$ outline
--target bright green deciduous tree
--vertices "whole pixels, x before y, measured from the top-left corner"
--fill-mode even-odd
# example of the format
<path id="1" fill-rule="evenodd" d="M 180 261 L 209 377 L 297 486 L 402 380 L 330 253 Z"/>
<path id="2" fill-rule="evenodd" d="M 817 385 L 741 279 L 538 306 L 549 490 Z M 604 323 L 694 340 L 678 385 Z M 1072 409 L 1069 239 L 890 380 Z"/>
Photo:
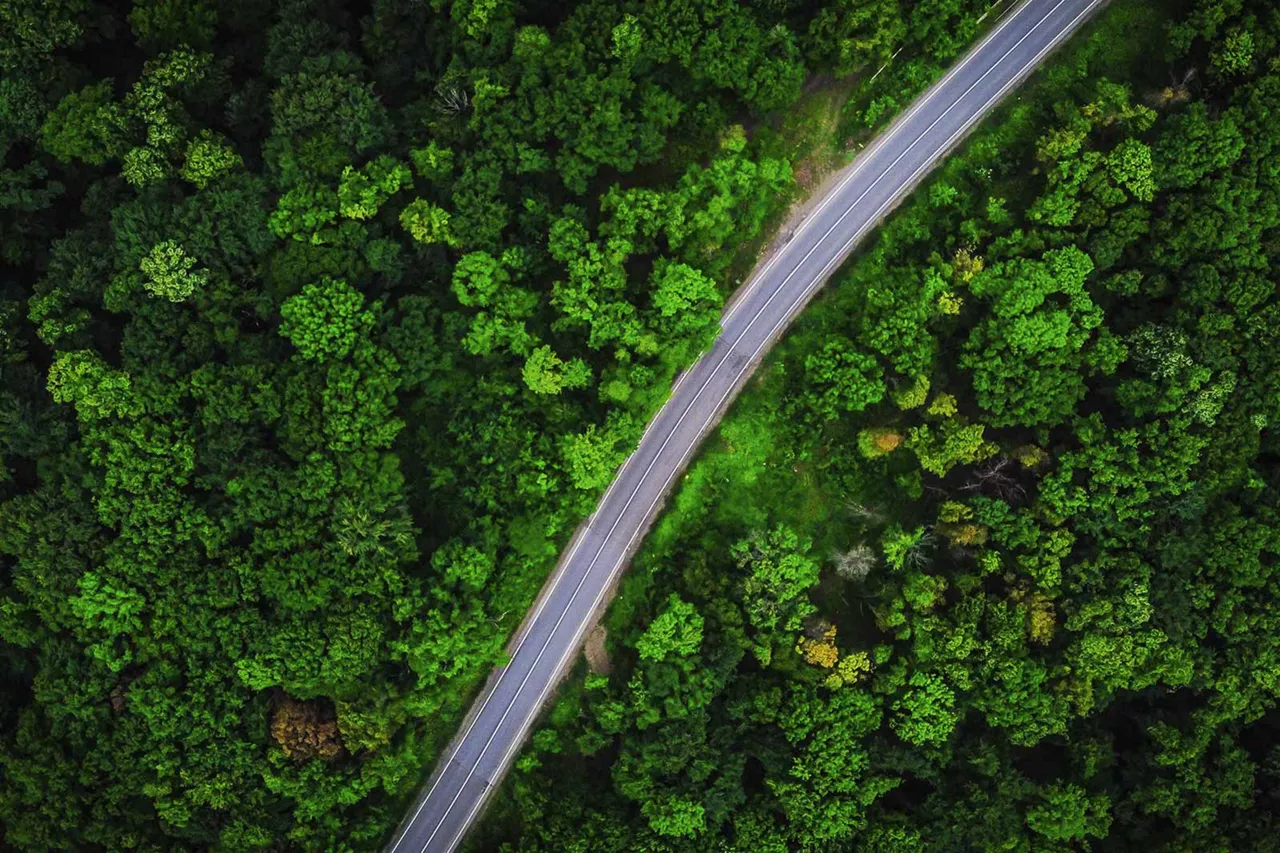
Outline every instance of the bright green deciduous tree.
<path id="1" fill-rule="evenodd" d="M 906 690 L 892 702 L 893 713 L 890 722 L 892 728 L 903 740 L 913 744 L 939 744 L 948 739 L 955 728 L 959 718 L 955 708 L 956 698 L 954 693 L 940 676 L 932 673 L 916 672 L 908 680 Z"/>
<path id="2" fill-rule="evenodd" d="M 416 199 L 404 208 L 399 217 L 400 223 L 416 242 L 427 244 L 442 243 L 448 245 L 455 245 L 455 237 L 450 226 L 450 214 L 445 210 L 422 199 Z"/>
<path id="3" fill-rule="evenodd" d="M 820 350 L 805 357 L 805 386 L 804 398 L 809 407 L 823 420 L 833 420 L 845 413 L 860 411 L 881 401 L 885 394 L 882 370 L 875 359 L 860 352 L 846 339 L 835 339 L 826 343 Z"/>
<path id="4" fill-rule="evenodd" d="M 45 121 L 43 128 L 43 143 L 45 150 L 63 162 L 78 159 L 93 165 L 101 165 L 108 160 L 122 156 L 128 148 L 126 115 L 120 105 L 114 101 L 112 80 L 104 80 L 64 96 Z"/>
<path id="5" fill-rule="evenodd" d="M 350 355 L 365 338 L 377 320 L 373 311 L 366 307 L 364 296 L 340 279 L 324 278 L 319 283 L 305 285 L 301 293 L 290 298 L 281 307 L 282 323 L 279 332 L 291 341 L 302 358 L 315 361 L 341 360 Z"/>
<path id="6" fill-rule="evenodd" d="M 351 219 L 366 220 L 375 216 L 382 205 L 393 195 L 403 189 L 413 188 L 413 181 L 408 167 L 389 155 L 381 155 L 358 169 L 348 165 L 343 171 L 338 188 L 339 209 L 342 215 Z"/>
<path id="7" fill-rule="evenodd" d="M 652 622 L 636 643 L 636 648 L 642 660 L 663 661 L 669 656 L 687 657 L 696 653 L 703 640 L 704 619 L 693 605 L 684 601 L 677 594 L 671 594 L 662 611 Z"/>
<path id="8" fill-rule="evenodd" d="M 522 372 L 522 376 L 527 387 L 538 394 L 547 395 L 559 394 L 562 390 L 583 387 L 590 381 L 590 371 L 585 363 L 578 358 L 565 363 L 549 346 L 545 345 L 535 349 L 526 359 Z"/>
<path id="9" fill-rule="evenodd" d="M 1087 837 L 1106 838 L 1111 822 L 1109 798 L 1104 794 L 1089 795 L 1077 785 L 1053 785 L 1041 791 L 1041 801 L 1029 808 L 1026 817 L 1027 825 L 1038 834 L 1052 841 L 1070 842 L 1084 841 Z"/>
<path id="10" fill-rule="evenodd" d="M 202 189 L 212 181 L 243 166 L 243 160 L 226 139 L 206 129 L 189 142 L 186 149 L 184 162 L 181 172 L 182 177 Z"/>
<path id="11" fill-rule="evenodd" d="M 165 240 L 153 246 L 151 251 L 138 262 L 143 278 L 144 287 L 153 295 L 174 302 L 183 302 L 209 283 L 209 272 L 202 268 L 197 268 L 195 259 L 186 254 L 185 250 L 174 240 Z"/>

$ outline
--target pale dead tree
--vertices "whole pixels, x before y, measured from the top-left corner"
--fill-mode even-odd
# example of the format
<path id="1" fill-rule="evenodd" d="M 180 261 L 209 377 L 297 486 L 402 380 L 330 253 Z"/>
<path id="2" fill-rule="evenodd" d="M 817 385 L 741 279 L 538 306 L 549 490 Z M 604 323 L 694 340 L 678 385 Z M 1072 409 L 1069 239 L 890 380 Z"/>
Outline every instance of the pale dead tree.
<path id="1" fill-rule="evenodd" d="M 923 571 L 931 562 L 931 552 L 936 542 L 936 535 L 931 531 L 923 534 L 910 548 L 905 554 L 903 562 L 904 568 L 914 571 Z"/>
<path id="2" fill-rule="evenodd" d="M 845 500 L 844 505 L 845 509 L 853 516 L 862 520 L 871 525 L 879 524 L 885 520 L 884 514 L 875 507 L 870 507 L 860 502 L 853 500 Z"/>
<path id="3" fill-rule="evenodd" d="M 802 625 L 802 630 L 805 636 L 813 640 L 822 640 L 833 626 L 829 620 L 819 616 L 811 615 L 804 619 Z"/>
<path id="4" fill-rule="evenodd" d="M 855 582 L 862 582 L 876 565 L 878 561 L 877 552 L 871 546 L 864 544 L 859 544 L 842 553 L 837 553 L 834 558 L 835 570 L 838 576 L 845 580 Z"/>
<path id="5" fill-rule="evenodd" d="M 960 487 L 961 491 L 991 493 L 1008 503 L 1025 497 L 1026 489 L 1013 474 L 1018 470 L 1014 466 L 1014 460 L 1006 456 L 1000 456 L 987 461 L 972 471 L 967 482 Z"/>
<path id="6" fill-rule="evenodd" d="M 447 82 L 441 82 L 436 88 L 436 98 L 435 109 L 442 114 L 449 116 L 456 116 L 467 110 L 470 104 L 470 97 L 465 88 L 455 83 Z"/>

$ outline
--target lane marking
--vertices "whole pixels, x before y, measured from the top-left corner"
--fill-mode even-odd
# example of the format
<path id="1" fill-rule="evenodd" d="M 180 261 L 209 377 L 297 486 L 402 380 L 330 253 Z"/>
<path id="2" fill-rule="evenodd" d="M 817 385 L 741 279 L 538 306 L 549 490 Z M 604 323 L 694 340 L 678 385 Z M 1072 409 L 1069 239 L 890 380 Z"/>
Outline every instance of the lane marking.
<path id="1" fill-rule="evenodd" d="M 801 236 L 838 196 L 845 187 L 865 170 L 879 152 L 916 114 L 937 97 L 955 75 L 959 73 L 1025 10 L 1030 8 L 1034 0 L 1025 0 L 1021 7 L 1015 9 L 993 30 L 966 53 L 965 57 L 950 69 L 913 104 L 907 113 L 893 120 L 869 150 L 861 153 L 858 164 L 840 182 L 798 228 L 796 236 Z M 650 421 L 636 447 L 619 468 L 616 476 L 587 523 L 587 530 L 561 564 L 567 567 L 586 538 L 599 510 L 604 507 L 621 476 L 648 434 L 675 398 L 680 386 L 701 359 L 701 354 L 698 360 L 679 376 L 669 398 Z M 771 270 L 788 253 L 784 250 L 776 254 L 763 268 L 751 277 L 720 322 L 723 331 Z M 491 699 L 498 692 L 510 664 L 504 666 L 492 690 L 488 692 L 450 757 L 457 754 Z M 547 596 L 538 603 L 532 618 L 528 620 L 529 627 L 520 638 L 510 659 L 514 661 L 533 631 L 533 627 L 551 597 Z M 419 806 L 409 824 L 415 820 L 441 780 L 443 773 L 436 780 Z M 1008 51 L 993 63 L 992 68 L 996 67 L 1008 56 Z M 396 853 L 400 843 L 399 838 L 389 853 Z M 1046 16 L 1051 14 L 1066 0 L 1061 0 Z M 831 233 L 829 229 L 819 242 Z M 813 252 L 812 248 L 800 264 Z"/>
<path id="2" fill-rule="evenodd" d="M 680 427 L 684 419 L 692 409 L 717 373 L 733 352 L 733 348 L 742 340 L 764 313 L 775 298 L 781 293 L 782 289 L 791 278 L 798 270 L 827 238 L 843 221 L 847 216 L 897 164 L 908 153 L 956 106 L 975 88 L 992 73 L 996 70 L 1003 61 L 1011 54 L 1055 12 L 1067 0 L 1059 0 L 1059 2 L 1023 35 L 1014 46 L 1007 51 L 998 59 L 992 67 L 985 72 L 979 80 L 972 84 L 936 119 L 921 134 L 916 137 L 908 147 L 876 180 L 854 203 L 821 238 L 818 245 L 816 245 L 802 258 L 797 266 L 783 281 L 762 307 L 756 314 L 748 325 L 729 348 L 713 370 L 707 380 L 696 394 L 694 398 L 668 434 L 654 459 L 640 478 L 641 485 L 652 469 L 661 453 L 674 435 L 675 430 Z M 921 173 L 937 165 L 937 158 L 935 156 L 915 170 L 907 182 L 878 208 L 876 212 L 858 230 L 844 245 L 834 258 L 825 266 L 816 279 L 807 284 L 800 292 L 797 298 L 792 302 L 779 320 L 775 322 L 760 345 L 749 356 L 746 364 L 735 376 L 733 380 L 712 409 L 711 417 L 701 425 L 697 433 L 701 436 L 727 398 L 737 386 L 743 374 L 751 369 L 751 364 L 761 351 L 766 349 L 781 326 L 785 325 L 791 320 L 796 308 L 802 304 L 812 291 L 825 282 L 826 277 L 834 267 L 844 260 L 843 255 L 848 249 L 862 237 L 865 232 L 876 225 L 881 214 L 891 205 L 901 200 L 899 196 L 902 191 L 910 188 Z M 460 787 L 458 793 L 442 817 L 441 822 L 423 847 L 424 851 L 448 816 L 461 793 L 463 788 L 467 785 L 483 759 L 497 732 L 497 728 L 501 727 L 524 687 L 532 673 L 533 669 L 540 663 L 542 655 L 550 644 L 576 598 L 599 557 L 604 551 L 609 537 L 621 522 L 631 502 L 640 491 L 637 487 L 620 512 L 618 518 L 614 523 L 592 562 L 588 566 L 583 578 L 579 583 L 566 608 L 553 627 L 546 643 L 531 665 L 530 670 L 517 688 L 511 704 L 500 719 L 494 732 L 484 746 L 476 762 Z M 938 150 L 940 154 L 947 151 L 957 138 L 967 132 L 975 123 L 983 118 L 986 111 L 991 104 L 1003 97 L 1006 92 L 1021 82 L 1022 77 L 1030 70 L 1034 70 L 1040 59 L 1058 45 L 1075 27 L 1078 22 L 1104 0 L 1095 0 L 1080 13 L 1042 49 L 1038 52 L 1034 58 L 1021 69 L 991 97 L 982 105 L 974 115 L 967 119 L 961 127 L 951 135 Z M 659 500 L 674 477 L 684 463 L 690 453 L 697 447 L 700 442 L 695 441 L 684 453 L 672 473 L 666 479 L 657 496 L 644 513 L 642 517 L 647 517 Z M 483 801 L 482 797 L 472 809 L 458 834 L 451 840 L 447 850 L 451 850 L 465 829 Z M 1002 28 L 1018 17 L 1021 12 L 1030 6 L 1030 0 L 1020 9 L 1009 15 L 1002 24 Z M 969 59 L 954 68 L 936 85 L 936 89 L 940 89 L 948 78 L 963 68 Z M 520 744 L 518 742 L 509 747 L 498 764 L 499 769 L 509 760 L 511 751 Z M 643 531 L 642 527 L 634 533 L 622 552 L 623 556 L 628 552 L 636 537 Z M 592 607 L 587 613 L 594 612 L 608 584 L 607 582 L 597 595 Z M 534 706 L 535 710 L 540 707 L 543 698 L 550 685 L 547 685 L 542 689 Z M 571 644 L 567 653 L 561 657 L 557 664 L 557 671 L 562 667 L 566 657 L 575 650 Z M 607 576 L 612 576 L 622 561 L 618 560 L 610 569 Z M 885 136 L 877 146 L 885 144 L 893 133 L 887 131 Z M 575 638 L 581 634 L 585 622 L 575 630 Z M 996 30 L 978 46 L 981 47 L 1000 30 Z M 679 379 L 677 383 L 678 387 L 690 371 L 686 371 Z M 630 461 L 630 457 L 620 470 L 625 470 Z M 927 97 L 921 100 L 921 105 L 930 98 Z M 666 407 L 665 403 L 663 408 L 658 411 L 660 415 Z M 532 633 L 532 622 L 530 631 L 526 632 L 526 636 Z M 528 723 L 527 719 L 522 722 L 522 727 Z M 499 686 L 495 684 L 494 694 Z M 602 509 L 605 501 L 602 499 L 601 504 Z M 651 425 L 658 420 L 656 416 Z M 824 205 L 830 202 L 830 196 Z M 930 95 L 937 93 L 935 89 Z M 606 492 L 606 499 L 610 493 Z M 813 215 L 817 216 L 817 210 Z M 486 788 L 490 783 L 486 782 Z M 479 712 L 476 717 L 478 721 Z M 395 847 L 391 852 L 394 853 Z M 868 158 L 869 162 L 871 154 Z"/>
<path id="3" fill-rule="evenodd" d="M 497 693 L 507 672 L 527 640 L 532 634 L 537 621 L 552 596 L 548 594 L 537 602 L 532 618 L 527 619 L 528 627 L 520 637 L 508 663 L 499 672 L 499 676 L 492 689 L 485 694 L 480 707 L 473 716 L 462 736 L 454 741 L 457 745 L 442 763 L 443 768 L 422 800 L 389 853 L 396 853 L 408 829 L 416 820 L 445 775 L 449 762 L 453 761 L 491 700 Z M 578 550 L 592 532 L 591 527 L 599 510 L 606 505 L 614 489 L 622 479 L 622 475 L 651 431 L 659 421 L 677 395 L 680 387 L 705 355 L 704 349 L 689 367 L 679 374 L 668 398 L 650 420 L 636 446 L 619 467 L 608 489 L 597 505 L 597 509 L 588 518 L 584 529 L 573 545 L 569 553 L 559 564 L 564 569 L 559 573 L 564 577 Z"/>
<path id="4" fill-rule="evenodd" d="M 816 220 L 852 180 L 861 173 L 884 145 L 927 104 L 941 92 L 955 75 L 959 73 L 1026 9 L 1030 7 L 1034 0 L 1025 0 L 1021 6 L 1016 8 L 989 33 L 975 45 L 937 81 L 928 88 L 910 108 L 907 113 L 898 117 L 887 126 L 870 149 L 859 153 L 853 168 L 805 219 L 797 228 L 793 238 L 802 236 L 811 223 Z M 736 293 L 729 310 L 721 319 L 722 329 L 728 326 L 749 294 L 747 289 L 758 285 L 794 243 L 788 243 L 760 270 L 751 276 L 741 289 Z M 1000 57 L 993 65 L 998 65 L 1005 57 Z"/>
<path id="5" fill-rule="evenodd" d="M 734 347 L 749 333 L 751 329 L 764 313 L 799 269 L 827 238 L 874 188 L 908 153 L 970 93 L 998 68 L 1005 59 L 1010 55 L 1050 17 L 1068 0 L 1059 0 L 1056 4 L 1041 18 L 976 81 L 972 84 L 959 96 L 923 131 L 909 145 L 875 180 L 826 232 L 817 245 L 810 249 L 797 265 L 783 280 L 777 287 L 766 302 L 751 320 L 743 331 L 727 349 L 708 378 L 699 389 L 693 399 L 669 432 L 650 463 L 642 474 L 636 488 L 629 497 L 627 501 L 619 512 L 617 517 L 604 539 L 592 560 L 584 572 L 569 601 L 549 633 L 548 638 L 530 666 L 528 671 L 517 687 L 514 695 L 476 759 L 475 763 L 459 787 L 457 792 L 442 816 L 441 820 L 422 848 L 423 852 L 433 839 L 461 795 L 463 790 L 483 760 L 489 748 L 496 737 L 499 730 L 514 707 L 524 687 L 554 638 L 560 626 L 568 615 L 572 606 L 600 556 L 604 551 L 613 532 L 622 521 L 632 502 L 639 493 L 640 489 L 648 475 L 661 456 L 662 452 L 693 408 L 716 374 L 732 352 Z M 1000 89 L 994 99 L 990 99 L 980 108 L 977 114 L 966 122 L 944 145 L 940 150 L 945 151 L 957 135 L 967 130 L 976 118 L 980 117 L 982 113 L 993 100 L 1002 96 L 1004 92 L 1018 81 L 1018 76 L 1016 73 L 1009 83 Z M 661 497 L 666 487 L 674 476 L 674 471 L 667 479 L 659 493 L 644 514 L 648 515 Z M 914 180 L 922 170 L 932 167 L 935 163 L 931 159 L 913 174 L 910 180 L 903 184 L 903 188 L 910 187 Z M 882 205 L 868 221 L 868 225 L 874 224 L 881 212 L 890 204 L 898 200 L 897 198 L 891 198 Z M 457 835 L 451 841 L 446 849 L 451 850 L 470 821 L 469 815 Z M 759 352 L 762 347 L 757 347 L 748 360 L 747 364 L 741 369 L 735 378 L 735 382 L 742 372 L 750 368 L 751 362 Z M 562 666 L 566 657 L 575 651 L 571 646 L 561 657 L 557 665 L 557 670 Z M 508 760 L 511 749 L 519 745 L 516 743 L 511 746 L 498 764 L 499 768 Z M 548 689 L 549 685 L 539 694 L 538 701 L 534 704 L 535 711 L 540 705 L 542 697 Z M 863 225 L 854 240 L 858 239 L 868 226 Z M 813 286 L 812 282 L 800 293 L 804 296 Z M 699 436 L 711 420 L 707 420 L 698 431 Z M 680 464 L 683 464 L 684 460 L 692 449 L 692 447 L 681 457 Z M 718 402 L 715 410 L 718 410 L 728 392 Z M 770 336 L 777 330 L 778 323 L 770 331 Z M 581 633 L 581 625 L 575 632 L 575 636 Z M 476 806 L 477 810 L 482 800 L 478 800 Z M 1017 17 L 1017 14 L 1010 16 L 1010 20 Z M 786 314 L 779 323 L 786 321 Z M 617 564 L 609 571 L 610 576 Z M 522 726 L 528 723 L 527 719 L 522 722 Z M 788 311 L 795 307 L 794 301 Z M 639 532 L 633 534 L 632 541 Z M 1023 9 L 1029 8 L 1029 2 Z M 829 269 L 830 264 L 823 270 Z M 477 713 L 477 722 L 480 715 Z M 629 549 L 631 542 L 627 543 Z M 766 343 L 770 339 L 766 337 Z M 528 633 L 532 634 L 532 628 Z M 1018 9 L 1019 13 L 1024 10 Z M 731 385 L 730 390 L 735 386 Z M 696 441 L 693 447 L 697 446 Z M 1093 4 L 1087 8 L 1092 8 Z M 623 552 L 624 556 L 627 548 Z M 496 694 L 496 684 L 494 692 Z M 817 281 L 821 281 L 820 277 Z"/>

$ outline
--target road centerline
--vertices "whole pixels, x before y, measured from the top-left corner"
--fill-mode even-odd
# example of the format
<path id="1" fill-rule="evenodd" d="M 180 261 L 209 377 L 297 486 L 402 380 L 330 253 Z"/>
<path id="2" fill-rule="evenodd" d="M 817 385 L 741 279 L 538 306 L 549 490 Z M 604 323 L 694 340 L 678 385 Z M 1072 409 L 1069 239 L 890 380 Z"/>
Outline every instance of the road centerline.
<path id="1" fill-rule="evenodd" d="M 771 294 L 766 302 L 751 318 L 746 327 L 726 349 L 710 372 L 665 438 L 629 496 L 587 567 L 568 601 L 528 670 L 517 687 L 516 691 L 475 760 L 442 818 L 425 845 L 429 844 L 476 771 L 510 712 L 545 652 L 551 645 L 556 633 L 569 613 L 577 597 L 607 546 L 609 538 L 622 522 L 632 502 L 640 492 L 645 480 L 687 416 L 692 411 L 722 365 L 726 363 L 735 348 L 750 332 L 756 323 L 791 280 L 820 246 L 822 241 L 826 240 L 897 165 L 904 158 L 979 85 L 989 76 L 1067 0 L 1059 1 L 1047 12 L 977 80 L 972 83 L 949 104 L 946 109 L 923 130 L 919 132 L 906 148 L 886 167 L 880 172 L 872 183 L 841 215 L 826 231 L 815 246 L 811 248 L 796 263 Z M 480 713 L 488 703 L 487 698 Z M 754 359 L 754 352 L 747 363 Z M 532 625 L 528 633 L 532 635 Z M 495 689 L 490 695 L 497 694 Z M 479 719 L 479 713 L 473 723 Z"/>
<path id="2" fill-rule="evenodd" d="M 860 156 L 859 161 L 803 222 L 799 230 L 805 242 L 791 244 L 792 252 L 782 249 L 752 276 L 721 321 L 722 335 L 711 350 L 700 354 L 697 361 L 677 377 L 670 396 L 649 422 L 635 448 L 617 470 L 613 480 L 556 573 L 567 579 L 589 538 L 602 530 L 593 526 L 602 517 L 613 521 L 600 538 L 590 544 L 591 557 L 548 631 L 543 620 L 560 580 L 553 580 L 548 593 L 541 597 L 517 643 L 510 662 L 500 671 L 431 786 L 390 850 L 397 853 L 444 778 L 465 774 L 421 848 L 424 853 L 458 812 L 456 806 L 478 773 L 483 783 L 464 819 L 441 850 L 451 852 L 469 826 L 514 753 L 568 658 L 575 652 L 585 628 L 637 538 L 647 530 L 647 522 L 725 404 L 741 386 L 744 377 L 803 306 L 824 283 L 832 270 L 844 261 L 850 249 L 873 228 L 885 211 L 902 200 L 922 174 L 935 166 L 955 142 L 987 114 L 991 105 L 1000 100 L 1073 31 L 1079 22 L 1106 0 L 1092 0 L 1067 23 L 1068 10 L 1038 48 L 1039 40 L 1011 64 L 1006 61 L 1070 0 L 1045 0 L 1043 6 L 1053 5 L 1031 24 L 1040 0 L 1024 0 L 937 82 L 931 86 Z M 998 72 L 996 92 L 970 111 L 940 145 L 930 148 L 906 180 L 887 189 L 887 196 L 810 280 L 788 287 L 820 250 L 828 249 L 837 230 L 924 140 L 949 133 L 946 129 L 933 133 L 948 116 L 969 99 L 971 93 Z M 543 638 L 515 689 L 497 700 L 506 704 L 484 743 L 469 762 L 456 761 L 467 749 L 467 742 L 502 688 L 510 688 L 511 680 L 506 678 L 522 651 L 535 652 L 528 644 L 535 631 Z M 669 468 L 649 505 L 640 511 L 637 498 L 651 492 L 651 475 L 660 463 L 666 465 L 663 455 L 681 430 L 694 429 L 674 467 Z M 858 177 L 872 181 L 858 195 L 838 216 L 806 251 L 803 247 L 819 227 L 812 224 L 839 202 L 838 198 Z M 551 676 L 533 682 L 537 698 L 529 707 L 527 686 L 545 662 L 550 663 L 548 651 L 562 643 L 567 619 L 569 645 L 559 652 Z M 1028 29 L 992 62 L 981 54 L 992 47 L 998 36 L 1017 23 Z M 963 72 L 982 73 L 943 108 L 939 102 L 949 88 L 958 88 L 955 78 Z M 588 580 L 598 583 L 589 608 L 581 619 L 570 620 Z M 613 539 L 620 526 L 636 521 L 630 537 L 610 562 L 603 562 L 606 553 L 618 545 Z M 869 173 L 887 145 L 906 145 L 872 180 Z M 923 130 L 912 131 L 911 121 L 929 106 L 942 110 Z M 698 372 L 697 389 L 682 389 L 690 401 L 678 408 L 671 408 L 688 377 Z M 762 318 L 768 326 L 749 354 L 737 347 L 759 329 Z M 736 336 L 730 329 L 747 303 L 757 306 Z M 492 770 L 481 772 L 481 764 L 488 766 L 494 742 L 501 733 L 505 739 Z M 661 426 L 668 430 L 654 451 L 644 447 L 651 433 Z M 767 283 L 768 275 L 782 263 L 791 267 L 777 284 Z M 708 411 L 704 405 L 711 400 L 706 394 L 713 385 L 722 389 Z M 780 312 L 773 307 L 783 292 L 794 293 Z M 699 424 L 691 418 L 697 410 L 705 413 Z M 609 505 L 615 497 L 623 503 L 616 511 Z M 618 489 L 629 488 L 624 500 Z M 522 716 L 512 717 L 518 706 Z"/>

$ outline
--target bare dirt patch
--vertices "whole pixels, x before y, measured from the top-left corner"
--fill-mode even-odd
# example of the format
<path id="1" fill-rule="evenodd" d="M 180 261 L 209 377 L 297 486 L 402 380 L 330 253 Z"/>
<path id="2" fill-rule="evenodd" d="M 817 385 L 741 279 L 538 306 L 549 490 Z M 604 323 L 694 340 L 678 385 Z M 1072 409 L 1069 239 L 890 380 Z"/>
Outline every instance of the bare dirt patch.
<path id="1" fill-rule="evenodd" d="M 610 673 L 611 666 L 606 645 L 607 635 L 607 630 L 603 624 L 597 624 L 588 635 L 585 642 L 584 653 L 588 666 L 592 673 L 606 675 Z"/>

